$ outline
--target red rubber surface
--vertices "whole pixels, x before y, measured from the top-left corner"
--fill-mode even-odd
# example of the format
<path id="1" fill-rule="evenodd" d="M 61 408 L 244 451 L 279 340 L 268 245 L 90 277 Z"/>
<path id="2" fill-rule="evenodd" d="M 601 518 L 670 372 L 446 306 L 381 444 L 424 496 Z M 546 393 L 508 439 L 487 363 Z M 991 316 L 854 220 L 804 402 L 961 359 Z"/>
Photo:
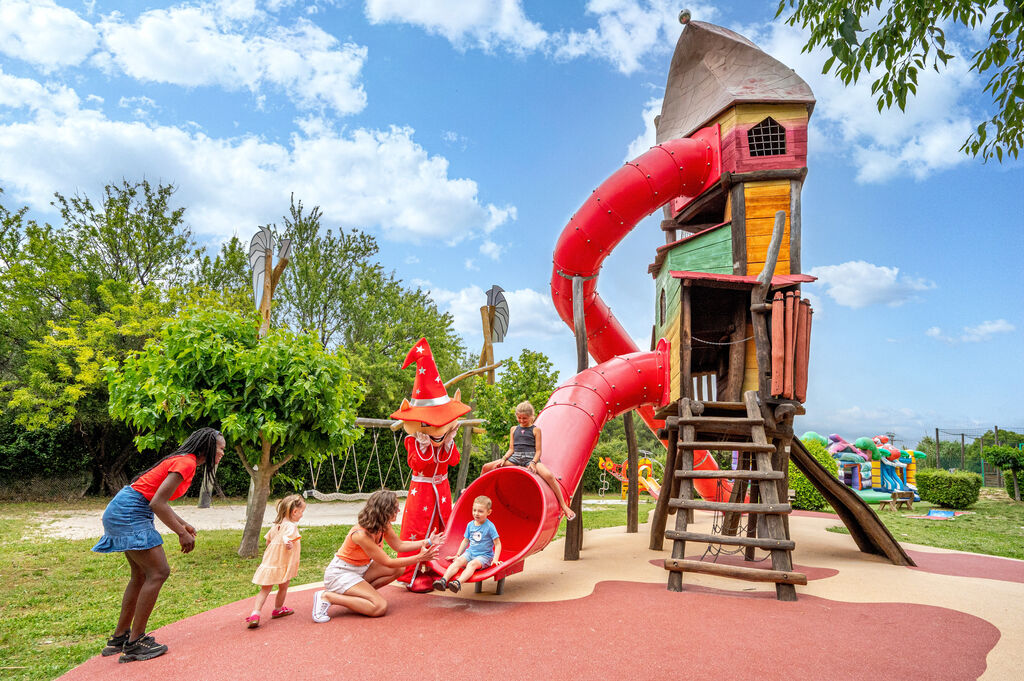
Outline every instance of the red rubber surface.
<path id="1" fill-rule="evenodd" d="M 603 582 L 586 598 L 548 603 L 490 603 L 488 593 L 464 598 L 410 594 L 390 586 L 383 590 L 392 607 L 384 618 L 370 619 L 350 614 L 337 615 L 327 624 L 314 624 L 309 617 L 313 591 L 298 592 L 288 597 L 297 614 L 247 631 L 243 621 L 252 599 L 224 606 L 157 630 L 157 639 L 171 647 L 167 655 L 150 661 L 119 665 L 116 657 L 95 657 L 60 678 L 70 681 L 86 681 L 115 678 L 133 680 L 203 679 L 208 681 L 280 678 L 319 679 L 394 679 L 406 677 L 476 681 L 482 678 L 561 679 L 684 678 L 692 673 L 719 678 L 791 681 L 797 679 L 861 680 L 867 678 L 958 680 L 976 679 L 985 669 L 985 657 L 1001 636 L 996 628 L 980 618 L 944 608 L 903 603 L 844 603 L 803 595 L 794 604 L 776 601 L 772 592 L 738 594 L 697 587 L 678 593 L 668 592 L 663 584 Z M 912 623 L 913 639 L 928 645 L 904 645 L 899 642 L 905 634 L 883 622 Z M 879 653 L 837 657 L 835 641 L 856 642 L 857 649 Z"/>

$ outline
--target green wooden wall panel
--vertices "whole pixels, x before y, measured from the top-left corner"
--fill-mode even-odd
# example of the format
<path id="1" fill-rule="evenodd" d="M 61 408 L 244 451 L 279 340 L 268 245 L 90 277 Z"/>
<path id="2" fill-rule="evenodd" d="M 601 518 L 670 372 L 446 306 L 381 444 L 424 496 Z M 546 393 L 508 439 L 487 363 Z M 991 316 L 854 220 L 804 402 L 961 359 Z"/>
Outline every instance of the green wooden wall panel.
<path id="1" fill-rule="evenodd" d="M 658 308 L 661 292 L 665 290 L 667 307 L 665 318 L 666 322 L 677 316 L 680 298 L 680 282 L 669 275 L 669 271 L 695 271 L 728 274 L 733 274 L 732 234 L 730 225 L 727 224 L 701 234 L 673 248 L 668 254 L 659 273 L 656 283 L 655 316 L 656 335 L 660 336 L 664 335 Z"/>

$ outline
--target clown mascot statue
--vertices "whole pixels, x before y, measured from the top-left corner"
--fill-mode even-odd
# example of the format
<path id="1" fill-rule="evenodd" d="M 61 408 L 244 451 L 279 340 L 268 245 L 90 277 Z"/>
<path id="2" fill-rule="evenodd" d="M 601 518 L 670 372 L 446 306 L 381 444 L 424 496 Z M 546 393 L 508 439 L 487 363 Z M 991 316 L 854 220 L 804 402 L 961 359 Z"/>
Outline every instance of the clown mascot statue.
<path id="1" fill-rule="evenodd" d="M 403 369 L 416 362 L 416 374 L 411 399 L 404 399 L 399 410 L 391 414 L 391 418 L 401 420 L 406 434 L 404 444 L 412 476 L 401 525 L 400 538 L 404 541 L 414 541 L 426 538 L 436 531 L 443 533 L 452 509 L 451 492 L 447 475 L 448 468 L 459 463 L 460 454 L 454 443 L 459 418 L 472 409 L 460 401 L 460 391 L 456 390 L 454 398 L 450 398 L 440 377 L 429 345 L 425 338 L 421 338 L 409 352 L 402 367 Z M 427 564 L 417 563 L 407 569 L 399 579 L 413 592 L 431 592 L 434 578 Z M 403 553 L 399 556 L 412 555 L 414 553 Z"/>

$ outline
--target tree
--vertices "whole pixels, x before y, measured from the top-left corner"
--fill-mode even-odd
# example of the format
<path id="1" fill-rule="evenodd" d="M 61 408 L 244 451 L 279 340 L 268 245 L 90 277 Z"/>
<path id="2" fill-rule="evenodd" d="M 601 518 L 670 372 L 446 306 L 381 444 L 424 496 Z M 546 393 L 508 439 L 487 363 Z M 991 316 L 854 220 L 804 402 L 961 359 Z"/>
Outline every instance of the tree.
<path id="1" fill-rule="evenodd" d="M 357 230 L 320 233 L 322 214 L 318 206 L 306 213 L 303 204 L 292 196 L 289 216 L 284 217 L 284 238 L 292 239 L 292 260 L 279 290 L 280 319 L 316 336 L 325 347 L 344 347 L 351 360 L 354 373 L 366 383 L 368 390 L 363 406 L 363 416 L 383 418 L 396 409 L 411 388 L 413 376 L 400 368 L 408 349 L 422 336 L 429 340 L 441 377 L 450 377 L 462 372 L 469 362 L 461 337 L 455 332 L 451 315 L 440 311 L 425 291 L 408 288 L 372 258 L 378 253 L 378 245 L 372 236 Z"/>
<path id="2" fill-rule="evenodd" d="M 810 37 L 803 50 L 808 52 L 820 46 L 830 47 L 832 55 L 824 64 L 823 73 L 833 72 L 845 84 L 855 83 L 873 68 L 884 70 L 872 83 L 872 93 L 877 95 L 877 109 L 891 107 L 894 102 L 903 111 L 908 97 L 916 94 L 919 71 L 928 67 L 940 72 L 956 56 L 946 50 L 946 30 L 950 24 L 972 30 L 989 27 L 987 44 L 971 56 L 970 70 L 989 77 L 984 91 L 990 94 L 997 113 L 980 124 L 960 149 L 987 160 L 995 156 L 1001 162 L 1004 155 L 1016 158 L 1024 140 L 1024 37 L 1020 30 L 1024 20 L 1024 4 L 1016 0 L 852 0 L 780 0 L 776 17 L 791 7 L 794 11 L 785 21 L 810 30 Z M 874 23 L 878 26 L 865 32 L 860 23 Z"/>
<path id="3" fill-rule="evenodd" d="M 1013 496 L 1016 501 L 1021 501 L 1020 488 L 1021 475 L 1024 470 L 1024 450 L 1008 445 L 985 447 L 983 454 L 985 460 L 995 466 L 1004 470 L 1013 480 Z"/>
<path id="4" fill-rule="evenodd" d="M 50 322 L 50 332 L 29 343 L 22 383 L 11 391 L 7 406 L 16 413 L 15 422 L 31 431 L 48 429 L 69 423 L 82 439 L 90 453 L 94 479 L 93 487 L 104 493 L 115 494 L 127 481 L 125 466 L 135 452 L 130 433 L 107 413 L 108 391 L 102 368 L 109 367 L 116 372 L 130 352 L 137 351 L 169 320 L 170 306 L 154 288 L 136 289 L 110 282 L 98 288 L 107 310 L 95 315 L 86 310 L 81 316 L 73 314 L 64 321 Z"/>
<path id="5" fill-rule="evenodd" d="M 475 379 L 476 397 L 475 416 L 485 420 L 487 432 L 484 441 L 489 444 L 496 444 L 500 448 L 508 446 L 508 432 L 516 423 L 514 409 L 522 401 L 529 401 L 538 412 L 543 408 L 556 386 L 558 375 L 547 356 L 524 348 L 517 359 L 508 359 L 499 370 L 500 375 L 494 384 L 488 384 L 481 375 Z"/>
<path id="6" fill-rule="evenodd" d="M 101 205 L 96 206 L 85 194 L 67 198 L 57 192 L 53 204 L 60 212 L 65 224 L 65 230 L 73 241 L 73 254 L 80 270 L 99 281 L 111 280 L 145 286 L 155 284 L 169 287 L 188 283 L 201 256 L 184 221 L 184 208 L 171 208 L 170 202 L 176 188 L 172 185 L 159 184 L 154 188 L 147 180 L 131 183 L 123 179 L 120 185 L 106 185 Z"/>
<path id="7" fill-rule="evenodd" d="M 208 310 L 185 314 L 166 326 L 159 338 L 125 361 L 121 370 L 111 364 L 105 368 L 110 389 L 110 414 L 127 422 L 141 434 L 134 439 L 140 450 L 159 449 L 167 440 L 180 441 L 187 433 L 201 425 L 218 425 L 253 480 L 255 490 L 238 552 L 241 557 L 255 557 L 272 477 L 291 459 L 320 461 L 331 452 L 348 447 L 362 432 L 354 424 L 365 387 L 354 376 L 344 351 L 327 351 L 315 337 L 275 327 L 262 339 L 258 338 L 259 318 L 225 311 Z"/>
<path id="8" fill-rule="evenodd" d="M 254 308 L 251 268 L 243 243 L 236 235 L 223 244 L 219 253 L 212 259 L 207 255 L 203 255 L 198 264 L 196 284 L 200 292 L 209 291 L 222 301 L 219 307 L 245 312 Z"/>

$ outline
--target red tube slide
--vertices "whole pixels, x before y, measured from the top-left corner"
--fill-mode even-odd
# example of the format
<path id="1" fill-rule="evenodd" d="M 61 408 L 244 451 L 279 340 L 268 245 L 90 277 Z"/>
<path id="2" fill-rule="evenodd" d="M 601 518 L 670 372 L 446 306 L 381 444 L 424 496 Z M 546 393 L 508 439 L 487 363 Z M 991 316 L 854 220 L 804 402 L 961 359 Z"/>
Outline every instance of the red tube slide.
<path id="1" fill-rule="evenodd" d="M 542 432 L 542 460 L 560 482 L 567 499 L 574 493 L 604 424 L 611 418 L 635 408 L 653 431 L 664 425 L 655 419 L 653 407 L 668 403 L 670 391 L 668 344 L 662 339 L 653 352 L 641 352 L 596 292 L 596 280 L 602 261 L 641 219 L 678 196 L 697 196 L 720 177 L 717 127 L 696 132 L 692 138 L 673 140 L 656 146 L 609 177 L 588 199 L 563 230 L 555 249 L 551 289 L 556 309 L 563 320 L 573 329 L 572 277 L 583 276 L 584 314 L 589 353 L 601 363 L 580 373 L 556 389 L 535 422 Z M 561 512 L 554 494 L 540 478 L 521 468 L 506 466 L 480 477 L 467 488 L 453 508 L 441 557 L 455 554 L 471 516 L 472 501 L 481 494 L 492 498 L 492 518 L 502 539 L 502 564 L 477 572 L 472 581 L 519 572 L 526 557 L 544 548 L 556 533 Z M 698 490 L 705 499 L 716 499 L 723 493 L 712 480 Z M 707 452 L 695 462 L 695 469 L 718 468 Z M 431 563 L 434 570 L 441 573 L 449 562 L 442 558 Z"/>

